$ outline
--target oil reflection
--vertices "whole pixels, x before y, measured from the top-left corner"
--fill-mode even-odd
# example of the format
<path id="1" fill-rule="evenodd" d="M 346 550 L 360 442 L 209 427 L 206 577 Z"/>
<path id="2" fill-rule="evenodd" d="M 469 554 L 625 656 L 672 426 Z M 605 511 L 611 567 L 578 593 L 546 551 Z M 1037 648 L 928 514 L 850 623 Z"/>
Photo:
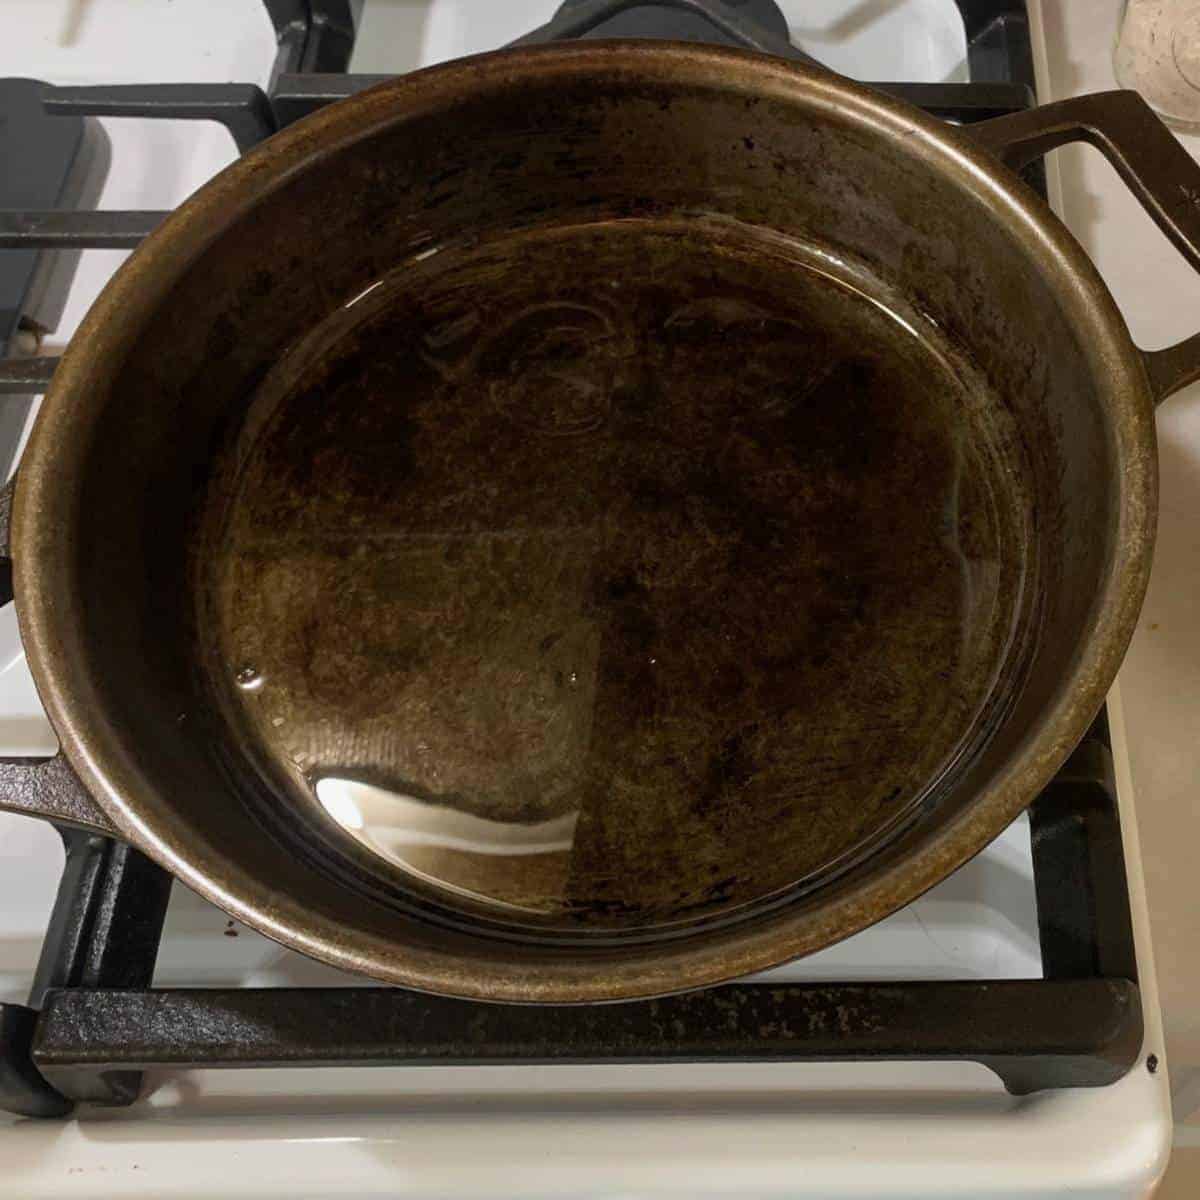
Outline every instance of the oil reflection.
<path id="1" fill-rule="evenodd" d="M 456 892 L 523 910 L 540 911 L 549 896 L 540 895 L 541 904 L 522 894 L 521 881 L 528 877 L 532 860 L 543 860 L 542 885 L 557 876 L 556 899 L 561 897 L 580 814 L 577 810 L 542 822 L 524 824 L 491 820 L 450 806 L 353 779 L 327 776 L 314 783 L 315 794 L 327 815 L 370 850 L 412 874 Z"/>

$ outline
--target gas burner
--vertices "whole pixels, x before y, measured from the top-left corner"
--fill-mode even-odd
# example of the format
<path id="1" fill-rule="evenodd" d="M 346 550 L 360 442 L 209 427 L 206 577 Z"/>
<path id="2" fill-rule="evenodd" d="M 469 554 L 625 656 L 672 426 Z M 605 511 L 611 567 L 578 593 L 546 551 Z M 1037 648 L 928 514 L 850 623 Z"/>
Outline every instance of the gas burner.
<path id="1" fill-rule="evenodd" d="M 714 43 L 735 46 L 745 44 L 732 30 L 739 28 L 748 33 L 765 33 L 783 42 L 790 40 L 788 22 L 775 0 L 728 0 L 707 6 L 609 2 L 593 0 L 564 0 L 556 16 L 556 20 L 589 16 L 593 19 L 607 10 L 612 15 L 601 15 L 596 25 L 581 36 L 595 38 L 655 38 Z M 706 6 L 729 27 L 695 10 Z"/>

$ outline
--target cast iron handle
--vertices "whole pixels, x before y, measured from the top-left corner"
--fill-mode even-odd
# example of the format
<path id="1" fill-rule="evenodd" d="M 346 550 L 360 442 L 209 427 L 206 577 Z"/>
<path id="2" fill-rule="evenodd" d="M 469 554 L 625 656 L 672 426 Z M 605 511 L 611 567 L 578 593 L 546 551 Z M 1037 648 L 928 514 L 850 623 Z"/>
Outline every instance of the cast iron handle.
<path id="1" fill-rule="evenodd" d="M 50 759 L 0 759 L 0 809 L 47 820 L 58 826 L 65 826 L 108 837 L 120 837 L 108 818 L 78 778 L 60 751 Z"/>
<path id="2" fill-rule="evenodd" d="M 49 820 L 58 826 L 68 826 L 111 837 L 118 836 L 115 828 L 60 752 L 50 759 L 0 758 L 0 809 Z M 0 594 L 0 606 L 12 601 L 9 530 L 15 478 L 0 489 L 0 569 L 4 586 Z"/>
<path id="3" fill-rule="evenodd" d="M 1159 227 L 1195 268 L 1200 269 L 1200 167 L 1138 93 L 1132 91 L 1115 91 L 1072 98 L 972 125 L 968 132 L 1015 172 L 1050 150 L 1071 142 L 1084 141 L 1102 152 Z M 1200 377 L 1200 332 L 1171 347 L 1141 353 L 1157 403 Z"/>

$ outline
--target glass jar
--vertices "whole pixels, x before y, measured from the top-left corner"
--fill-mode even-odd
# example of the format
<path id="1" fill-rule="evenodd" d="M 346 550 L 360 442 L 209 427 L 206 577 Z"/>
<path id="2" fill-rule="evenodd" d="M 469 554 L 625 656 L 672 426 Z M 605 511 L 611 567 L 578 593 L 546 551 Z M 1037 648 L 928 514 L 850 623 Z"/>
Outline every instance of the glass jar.
<path id="1" fill-rule="evenodd" d="M 1115 74 L 1120 86 L 1138 91 L 1166 121 L 1182 127 L 1200 131 L 1200 0 L 1127 0 L 1114 55 Z"/>

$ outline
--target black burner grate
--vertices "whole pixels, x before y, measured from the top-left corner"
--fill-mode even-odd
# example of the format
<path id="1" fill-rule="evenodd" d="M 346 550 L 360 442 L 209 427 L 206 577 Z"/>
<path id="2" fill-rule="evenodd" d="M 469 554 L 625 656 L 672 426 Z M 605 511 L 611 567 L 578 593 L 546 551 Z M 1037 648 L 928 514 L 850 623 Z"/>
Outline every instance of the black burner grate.
<path id="1" fill-rule="evenodd" d="M 67 861 L 29 1005 L 0 1007 L 0 1109 L 36 1116 L 64 1116 L 80 1101 L 109 1105 L 132 1104 L 146 1068 L 503 1063 L 967 1060 L 990 1066 L 1014 1094 L 1055 1087 L 1108 1085 L 1128 1072 L 1140 1056 L 1143 1030 L 1122 843 L 1104 716 L 1030 811 L 1044 979 L 1029 981 L 861 984 L 737 984 L 674 998 L 604 1006 L 524 1008 L 484 1005 L 380 988 L 207 990 L 150 988 L 171 879 L 136 851 L 99 837 L 64 830 Z M 211 84 L 45 89 L 46 110 L 58 114 L 211 119 L 224 123 L 242 151 L 303 115 L 373 84 L 383 77 L 345 74 L 354 42 L 354 6 L 347 0 L 264 0 L 278 33 L 279 52 L 267 91 L 252 86 Z M 965 123 L 1026 108 L 1033 100 L 1032 56 L 1024 0 L 958 0 L 968 38 L 971 82 L 960 84 L 875 84 L 947 120 Z M 773 0 L 567 0 L 551 23 L 520 41 L 619 33 L 708 37 L 804 59 L 785 39 Z M 148 212 L 0 211 L 0 249 L 69 249 L 135 246 L 165 214 Z M 53 371 L 53 359 L 0 361 L 0 392 L 43 391 Z"/>

